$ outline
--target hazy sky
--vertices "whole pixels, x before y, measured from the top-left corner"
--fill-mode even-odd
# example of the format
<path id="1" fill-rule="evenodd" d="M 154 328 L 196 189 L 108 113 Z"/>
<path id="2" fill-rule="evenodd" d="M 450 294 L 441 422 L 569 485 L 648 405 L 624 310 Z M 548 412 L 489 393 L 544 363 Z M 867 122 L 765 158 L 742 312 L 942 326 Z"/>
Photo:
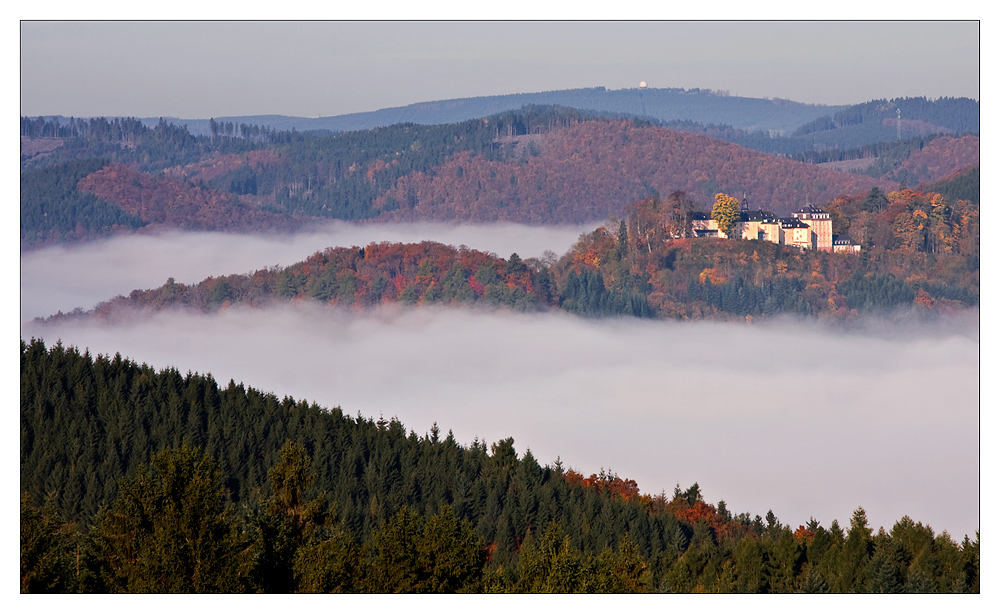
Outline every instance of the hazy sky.
<path id="1" fill-rule="evenodd" d="M 980 97 L 978 22 L 259 22 L 22 22 L 20 26 L 21 114 L 167 116 L 193 119 L 233 115 L 274 114 L 315 117 L 374 110 L 432 100 L 601 86 L 611 89 L 634 87 L 643 79 L 652 87 L 709 88 L 751 97 L 779 97 L 808 103 L 851 104 L 885 96 Z"/>
<path id="2" fill-rule="evenodd" d="M 943 327 L 897 328 L 882 324 L 851 334 L 795 322 L 744 325 L 627 320 L 586 320 L 558 312 L 532 315 L 457 309 L 385 309 L 373 314 L 349 314 L 308 304 L 267 310 L 232 309 L 217 315 L 164 313 L 111 327 L 69 321 L 54 327 L 21 324 L 22 337 L 40 336 L 110 355 L 116 352 L 153 366 L 212 373 L 223 385 L 231 378 L 264 390 L 342 408 L 348 415 L 398 417 L 406 427 L 423 435 L 435 421 L 466 445 L 476 436 L 491 442 L 512 435 L 519 454 L 529 447 L 542 463 L 562 462 L 588 474 L 608 467 L 653 494 L 698 481 L 710 502 L 725 499 L 733 510 L 764 514 L 770 507 L 785 523 L 804 524 L 813 515 L 826 526 L 836 517 L 844 527 L 856 506 L 864 506 L 872 525 L 889 527 L 904 514 L 960 537 L 979 528 L 979 324 L 975 316 Z M 354 245 L 373 229 L 343 225 L 321 234 L 269 238 L 205 233 L 123 238 L 71 248 L 53 247 L 22 256 L 21 319 L 75 305 L 90 307 L 96 300 L 137 287 L 159 286 L 168 274 L 190 283 L 219 272 L 243 272 L 275 262 L 289 263 L 329 244 Z M 575 230 L 478 227 L 439 228 L 395 226 L 383 229 L 392 239 L 426 235 L 496 251 L 536 255 L 545 249 L 564 251 Z"/>

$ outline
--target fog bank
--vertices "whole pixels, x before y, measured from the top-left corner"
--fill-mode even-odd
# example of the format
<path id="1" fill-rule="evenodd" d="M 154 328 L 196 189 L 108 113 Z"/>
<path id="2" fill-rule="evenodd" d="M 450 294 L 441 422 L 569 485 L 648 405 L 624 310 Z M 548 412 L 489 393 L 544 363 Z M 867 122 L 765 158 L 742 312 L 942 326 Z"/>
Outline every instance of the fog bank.
<path id="1" fill-rule="evenodd" d="M 476 437 L 492 442 L 511 435 L 520 454 L 528 447 L 543 464 L 557 459 L 586 474 L 609 468 L 653 494 L 698 481 L 708 501 L 726 500 L 732 511 L 764 515 L 769 508 L 793 528 L 815 517 L 826 526 L 835 518 L 845 527 L 854 509 L 863 505 L 873 526 L 889 529 L 903 514 L 960 538 L 979 529 L 979 321 L 953 321 L 942 327 L 873 327 L 873 331 L 849 333 L 802 322 L 745 325 L 621 320 L 590 321 L 559 313 L 529 315 L 462 309 L 385 309 L 361 315 L 306 304 L 261 310 L 231 309 L 212 315 L 165 312 L 115 327 L 79 322 L 22 325 L 22 333 L 111 355 L 116 352 L 155 366 L 210 373 L 224 386 L 231 378 L 257 388 L 373 417 L 396 417 L 421 435 L 435 422 L 466 445 Z"/>

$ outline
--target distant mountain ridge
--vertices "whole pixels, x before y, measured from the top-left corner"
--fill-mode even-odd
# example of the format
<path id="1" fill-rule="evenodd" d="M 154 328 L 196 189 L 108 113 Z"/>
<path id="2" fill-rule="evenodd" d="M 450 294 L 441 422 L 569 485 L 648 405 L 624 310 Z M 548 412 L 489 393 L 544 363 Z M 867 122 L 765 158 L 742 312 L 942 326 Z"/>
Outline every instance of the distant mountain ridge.
<path id="1" fill-rule="evenodd" d="M 770 154 L 800 157 L 822 152 L 827 155 L 842 152 L 841 159 L 855 157 L 857 148 L 905 141 L 929 135 L 979 134 L 979 101 L 968 98 L 929 98 L 917 97 L 872 100 L 854 105 L 812 105 L 787 100 L 730 96 L 726 91 L 674 88 L 637 88 L 614 90 L 599 87 L 430 101 L 366 112 L 313 118 L 277 115 L 229 116 L 206 119 L 144 118 L 137 120 L 151 129 L 163 121 L 186 129 L 194 136 L 211 136 L 213 121 L 217 128 L 252 126 L 274 131 L 327 134 L 375 129 L 399 124 L 443 125 L 487 117 L 531 106 L 559 106 L 609 117 L 643 119 L 676 130 L 699 133 Z M 65 125 L 71 118 L 47 115 Z"/>
<path id="2" fill-rule="evenodd" d="M 602 87 L 543 92 L 474 97 L 423 102 L 373 111 L 315 118 L 293 117 L 277 115 L 218 117 L 213 119 L 219 122 L 257 124 L 281 130 L 296 130 L 300 132 L 319 130 L 335 132 L 369 129 L 401 123 L 413 123 L 427 125 L 455 123 L 522 108 L 526 105 L 556 105 L 599 112 L 651 118 L 661 121 L 688 120 L 706 124 L 723 124 L 742 129 L 788 133 L 823 116 L 834 115 L 848 106 L 813 105 L 780 99 L 747 98 L 705 89 L 656 88 L 609 90 Z M 186 125 L 193 135 L 209 135 L 209 119 L 163 118 L 178 125 Z M 161 118 L 142 118 L 147 125 L 155 125 Z"/>

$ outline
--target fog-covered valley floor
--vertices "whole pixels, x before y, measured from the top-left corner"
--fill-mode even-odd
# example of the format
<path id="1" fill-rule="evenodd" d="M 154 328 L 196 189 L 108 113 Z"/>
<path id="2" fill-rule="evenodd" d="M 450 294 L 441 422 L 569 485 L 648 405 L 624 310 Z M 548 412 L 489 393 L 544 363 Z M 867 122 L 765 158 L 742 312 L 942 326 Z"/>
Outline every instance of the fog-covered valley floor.
<path id="1" fill-rule="evenodd" d="M 170 276 L 190 284 L 210 275 L 244 272 L 272 264 L 291 264 L 326 246 L 364 244 L 372 240 L 434 240 L 525 257 L 564 252 L 583 229 L 440 227 L 436 229 L 339 225 L 324 236 L 299 235 L 280 239 L 211 235 L 135 237 L 75 248 L 54 248 L 22 254 L 21 334 L 110 354 L 117 352 L 150 365 L 212 374 L 223 386 L 231 378 L 246 385 L 368 416 L 396 417 L 421 435 L 435 422 L 466 445 L 476 437 L 492 442 L 511 435 L 520 454 L 528 447 L 542 463 L 561 462 L 588 475 L 605 468 L 637 481 L 644 492 L 654 494 L 698 481 L 708 501 L 725 500 L 732 511 L 763 515 L 770 509 L 793 528 L 814 517 L 827 526 L 836 517 L 844 527 L 855 507 L 864 506 L 872 526 L 887 528 L 904 515 L 960 537 L 979 529 L 979 324 L 976 316 L 920 326 L 878 323 L 851 332 L 794 320 L 745 325 L 624 320 L 586 320 L 558 312 L 531 315 L 475 309 L 383 309 L 362 315 L 305 303 L 262 310 L 230 309 L 215 315 L 166 312 L 115 326 L 74 321 L 44 326 L 29 319 L 92 304 L 131 289 L 159 286 Z"/>

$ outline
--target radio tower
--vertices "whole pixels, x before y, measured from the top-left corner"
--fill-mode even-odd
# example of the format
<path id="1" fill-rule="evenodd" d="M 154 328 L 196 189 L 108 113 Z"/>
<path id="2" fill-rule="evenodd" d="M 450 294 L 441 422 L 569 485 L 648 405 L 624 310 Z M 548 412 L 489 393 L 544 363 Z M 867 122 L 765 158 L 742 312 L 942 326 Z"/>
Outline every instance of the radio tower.
<path id="1" fill-rule="evenodd" d="M 897 141 L 901 141 L 901 113 L 899 108 L 897 108 Z"/>

